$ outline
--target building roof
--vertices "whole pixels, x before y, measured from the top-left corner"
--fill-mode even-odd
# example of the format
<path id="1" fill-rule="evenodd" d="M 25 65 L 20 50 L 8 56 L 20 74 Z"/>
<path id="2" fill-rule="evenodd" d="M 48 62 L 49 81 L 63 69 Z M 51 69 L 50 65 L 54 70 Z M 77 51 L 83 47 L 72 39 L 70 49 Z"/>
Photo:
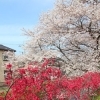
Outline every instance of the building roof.
<path id="1" fill-rule="evenodd" d="M 0 50 L 8 51 L 12 51 L 16 52 L 17 51 L 13 49 L 0 44 Z"/>

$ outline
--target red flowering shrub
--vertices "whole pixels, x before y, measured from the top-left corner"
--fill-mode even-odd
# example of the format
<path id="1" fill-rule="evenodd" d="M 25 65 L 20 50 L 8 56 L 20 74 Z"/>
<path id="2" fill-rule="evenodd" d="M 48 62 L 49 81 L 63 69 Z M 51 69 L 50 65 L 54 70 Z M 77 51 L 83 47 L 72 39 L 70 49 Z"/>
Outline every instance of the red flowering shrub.
<path id="1" fill-rule="evenodd" d="M 68 78 L 64 75 L 61 72 L 58 68 L 49 66 L 47 65 L 50 65 L 52 61 L 50 60 L 45 60 L 43 63 L 38 66 L 25 68 L 26 69 L 22 68 L 15 71 L 11 71 L 11 65 L 9 64 L 10 67 L 7 66 L 8 69 L 10 70 L 7 76 L 6 81 L 6 82 L 9 86 L 9 88 L 7 92 L 4 97 L 1 94 L 0 100 L 91 100 L 91 96 L 95 95 L 95 94 L 100 87 L 100 73 L 95 72 L 95 73 L 90 72 L 85 74 L 85 75 L 78 77 L 72 78 Z"/>

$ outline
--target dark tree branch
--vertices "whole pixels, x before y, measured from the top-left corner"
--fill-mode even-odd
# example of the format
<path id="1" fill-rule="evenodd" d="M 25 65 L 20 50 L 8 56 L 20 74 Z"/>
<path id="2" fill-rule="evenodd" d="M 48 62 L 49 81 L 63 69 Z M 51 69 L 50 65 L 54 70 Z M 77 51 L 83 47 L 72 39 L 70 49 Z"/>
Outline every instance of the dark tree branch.
<path id="1" fill-rule="evenodd" d="M 96 44 L 98 45 L 96 47 L 98 50 L 99 44 L 100 35 L 99 35 L 96 40 Z"/>

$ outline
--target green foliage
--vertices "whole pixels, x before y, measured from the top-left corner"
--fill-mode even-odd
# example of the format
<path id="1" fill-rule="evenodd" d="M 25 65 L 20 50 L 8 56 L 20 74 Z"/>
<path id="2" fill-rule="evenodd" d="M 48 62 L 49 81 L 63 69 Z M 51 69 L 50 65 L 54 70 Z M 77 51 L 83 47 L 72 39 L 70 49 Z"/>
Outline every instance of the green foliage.
<path id="1" fill-rule="evenodd" d="M 7 87 L 0 87 L 0 92 L 5 91 L 9 88 Z"/>
<path id="2" fill-rule="evenodd" d="M 8 89 L 8 87 L 0 87 L 0 96 L 4 97 Z"/>
<path id="3" fill-rule="evenodd" d="M 100 95 L 96 95 L 98 96 L 94 96 L 93 95 L 92 100 L 100 100 Z"/>

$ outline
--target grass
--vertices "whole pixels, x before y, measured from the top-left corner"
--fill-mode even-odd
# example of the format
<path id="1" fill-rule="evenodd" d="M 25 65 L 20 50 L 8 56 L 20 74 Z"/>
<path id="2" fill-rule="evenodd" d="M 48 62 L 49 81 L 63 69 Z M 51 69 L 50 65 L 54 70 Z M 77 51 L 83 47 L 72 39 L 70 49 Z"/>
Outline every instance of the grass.
<path id="1" fill-rule="evenodd" d="M 8 87 L 7 86 L 3 86 L 1 87 L 0 88 L 0 95 L 1 97 L 5 97 L 6 91 L 7 93 Z"/>
<path id="2" fill-rule="evenodd" d="M 3 86 L 1 87 L 0 88 L 0 92 L 4 92 L 8 90 L 8 87 L 7 86 Z"/>
<path id="3" fill-rule="evenodd" d="M 92 100 L 100 100 L 100 95 L 93 97 Z"/>

